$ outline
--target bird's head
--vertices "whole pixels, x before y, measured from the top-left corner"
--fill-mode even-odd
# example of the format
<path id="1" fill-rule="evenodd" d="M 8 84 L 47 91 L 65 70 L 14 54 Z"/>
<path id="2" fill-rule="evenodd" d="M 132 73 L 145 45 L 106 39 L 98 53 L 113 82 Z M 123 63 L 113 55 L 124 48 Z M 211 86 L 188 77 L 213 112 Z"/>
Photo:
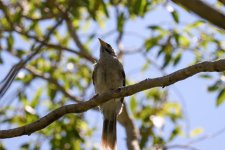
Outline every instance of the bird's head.
<path id="1" fill-rule="evenodd" d="M 100 49 L 100 55 L 107 55 L 116 56 L 116 55 L 113 49 L 110 44 L 109 44 L 105 42 L 99 38 L 98 37 L 101 46 Z"/>

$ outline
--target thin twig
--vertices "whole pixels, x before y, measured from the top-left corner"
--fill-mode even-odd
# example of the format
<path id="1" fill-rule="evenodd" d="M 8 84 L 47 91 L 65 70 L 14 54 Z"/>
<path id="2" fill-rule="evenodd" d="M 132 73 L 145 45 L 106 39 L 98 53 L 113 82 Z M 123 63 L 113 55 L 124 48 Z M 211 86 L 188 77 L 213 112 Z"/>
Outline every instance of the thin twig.
<path id="1" fill-rule="evenodd" d="M 219 130 L 214 133 L 206 135 L 203 136 L 198 138 L 198 139 L 193 140 L 187 143 L 189 145 L 203 141 L 208 139 L 216 137 L 224 133 L 225 133 L 225 127 L 223 127 L 223 128 Z"/>
<path id="2" fill-rule="evenodd" d="M 201 150 L 197 148 L 190 145 L 189 145 L 175 144 L 173 145 L 169 145 L 164 147 L 165 150 L 175 149 L 179 148 L 182 149 L 195 150 Z"/>

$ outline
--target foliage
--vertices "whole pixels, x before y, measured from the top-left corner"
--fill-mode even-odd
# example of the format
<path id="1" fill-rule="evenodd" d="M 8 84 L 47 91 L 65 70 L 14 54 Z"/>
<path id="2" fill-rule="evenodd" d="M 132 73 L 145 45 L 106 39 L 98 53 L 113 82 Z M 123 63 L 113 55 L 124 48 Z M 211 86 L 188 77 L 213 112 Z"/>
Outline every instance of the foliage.
<path id="1" fill-rule="evenodd" d="M 179 11 L 170 2 L 162 0 L 154 0 L 150 1 L 140 0 L 112 0 L 108 1 L 98 0 L 84 0 L 80 1 L 66 0 L 46 0 L 42 1 L 38 0 L 32 1 L 23 0 L 17 1 L 0 1 L 0 64 L 4 65 L 10 62 L 7 58 L 12 56 L 13 60 L 19 60 L 24 59 L 33 51 L 38 48 L 42 51 L 21 70 L 16 79 L 16 83 L 21 87 L 15 92 L 9 95 L 18 100 L 0 102 L 3 107 L 0 108 L 1 118 L 0 116 L 1 126 L 20 126 L 33 122 L 50 111 L 63 105 L 76 102 L 79 100 L 86 100 L 94 94 L 91 78 L 92 66 L 96 59 L 93 50 L 97 38 L 104 35 L 100 33 L 105 30 L 109 33 L 103 34 L 108 37 L 113 31 L 115 43 L 111 43 L 118 47 L 121 59 L 125 58 L 129 55 L 142 54 L 145 61 L 136 72 L 148 73 L 154 66 L 163 76 L 165 69 L 178 66 L 186 54 L 190 53 L 192 57 L 190 64 L 210 59 L 213 60 L 224 57 L 224 44 L 221 40 L 221 35 L 225 33 L 219 30 L 202 20 L 196 20 L 182 25 L 182 18 L 180 18 Z M 127 98 L 126 102 L 129 103 L 129 109 L 140 132 L 140 148 L 145 149 L 159 145 L 163 146 L 177 138 L 183 133 L 183 128 L 179 122 L 184 119 L 182 107 L 179 103 L 170 100 L 169 89 L 161 89 L 157 88 L 137 94 Z M 63 118 L 41 131 L 34 133 L 37 140 L 33 142 L 27 141 L 21 145 L 20 149 L 37 149 L 41 148 L 40 141 L 48 141 L 51 149 L 84 149 L 89 144 L 88 139 L 94 135 L 95 127 L 89 125 L 88 116 L 71 114 L 63 117 Z M 147 25 L 144 31 L 151 34 L 140 39 L 144 45 L 140 48 L 131 52 L 120 46 L 128 32 L 127 26 L 139 19 L 144 21 L 146 16 L 155 11 L 159 7 L 168 11 L 172 18 L 171 23 L 167 24 L 153 24 L 147 19 Z M 208 87 L 209 92 L 218 92 L 216 105 L 220 105 L 225 101 L 224 73 L 213 76 L 206 74 L 199 76 L 205 79 L 213 79 L 214 83 Z M 172 125 L 169 136 L 165 136 L 161 133 L 168 124 Z M 57 22 L 59 24 L 50 36 L 49 40 L 46 39 L 47 34 Z M 202 129 L 197 129 L 191 133 L 193 135 L 202 133 Z M 127 74 L 127 82 L 131 83 L 136 81 Z M 114 21 L 111 28 L 106 24 L 112 20 Z M 138 36 L 138 31 L 134 30 L 132 36 Z M 92 148 L 95 149 L 95 143 L 92 143 Z M 1 144 L 0 146 L 2 150 L 5 146 Z M 106 28 L 110 29 L 114 27 L 111 32 Z"/>

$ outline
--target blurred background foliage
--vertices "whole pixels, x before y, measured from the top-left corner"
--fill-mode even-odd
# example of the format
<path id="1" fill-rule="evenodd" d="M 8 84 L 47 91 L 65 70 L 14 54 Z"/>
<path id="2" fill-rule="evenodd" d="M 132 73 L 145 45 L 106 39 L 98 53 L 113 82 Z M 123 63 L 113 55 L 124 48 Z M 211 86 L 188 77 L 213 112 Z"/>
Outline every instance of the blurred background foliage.
<path id="1" fill-rule="evenodd" d="M 148 71 L 155 67 L 161 75 L 166 75 L 166 69 L 176 67 L 187 54 L 192 56 L 192 60 L 188 65 L 207 60 L 215 60 L 224 57 L 225 43 L 220 39 L 224 32 L 220 30 L 200 19 L 188 23 L 180 21 L 179 13 L 173 3 L 165 0 L 54 0 L 22 0 L 18 1 L 14 0 L 2 0 L 0 4 L 0 64 L 3 66 L 7 64 L 8 69 L 1 69 L 1 74 L 5 74 L 9 71 L 9 67 L 22 59 L 25 59 L 32 52 L 38 49 L 39 53 L 17 74 L 16 80 L 13 84 L 14 90 L 10 90 L 0 102 L 0 114 L 1 129 L 6 129 L 31 123 L 54 109 L 66 104 L 74 103 L 78 103 L 91 97 L 94 93 L 91 77 L 93 67 L 93 63 L 98 59 L 98 50 L 99 46 L 96 39 L 100 37 L 104 39 L 114 35 L 108 42 L 116 49 L 119 57 L 123 61 L 127 56 L 139 54 L 144 62 L 134 72 L 143 74 L 142 79 L 148 76 Z M 181 135 L 184 135 L 184 129 L 179 122 L 185 119 L 181 104 L 178 102 L 170 101 L 169 92 L 170 88 L 155 88 L 126 98 L 127 108 L 139 132 L 139 144 L 141 149 L 149 149 L 153 147 L 163 147 L 168 143 Z M 20 145 L 20 149 L 40 149 L 43 141 L 47 141 L 51 149 L 98 149 L 98 142 L 93 139 L 94 133 L 100 130 L 96 125 L 90 125 L 89 121 L 89 117 L 84 114 L 71 114 L 65 116 L 44 129 L 33 134 L 33 140 L 25 141 Z M 150 23 L 142 30 L 148 33 L 147 36 L 134 29 L 132 32 L 128 32 L 127 27 L 132 25 L 132 21 L 138 20 L 145 20 L 147 15 L 155 11 L 159 6 L 166 10 L 173 20 L 173 23 L 151 24 L 151 20 L 146 21 Z M 216 105 L 221 105 L 225 99 L 225 77 L 223 73 L 219 73 L 215 75 L 205 73 L 198 77 L 215 81 L 208 87 L 208 91 L 217 93 Z M 129 42 L 124 42 L 124 36 L 130 35 L 140 39 L 140 47 L 130 49 Z M 137 82 L 138 81 L 127 72 L 127 85 Z M 168 123 L 171 127 L 168 135 L 162 134 L 164 129 Z M 189 136 L 193 136 L 202 132 L 202 130 L 197 128 L 191 132 Z M 107 30 L 110 24 L 115 28 L 111 30 Z M 215 7 L 220 6 L 219 2 L 215 2 Z M 4 145 L 1 141 L 1 149 L 4 149 Z M 97 112 L 97 109 L 92 111 Z"/>

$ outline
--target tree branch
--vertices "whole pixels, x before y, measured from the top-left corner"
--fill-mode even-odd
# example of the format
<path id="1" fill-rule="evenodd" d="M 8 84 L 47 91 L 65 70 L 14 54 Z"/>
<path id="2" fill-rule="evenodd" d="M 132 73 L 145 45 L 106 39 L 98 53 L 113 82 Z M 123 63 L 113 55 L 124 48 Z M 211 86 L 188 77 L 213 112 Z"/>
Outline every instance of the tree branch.
<path id="1" fill-rule="evenodd" d="M 225 5 L 225 0 L 218 0 L 224 5 Z"/>
<path id="2" fill-rule="evenodd" d="M 66 96 L 72 100 L 79 103 L 79 102 L 83 101 L 81 99 L 75 96 L 74 96 L 62 86 L 57 82 L 58 81 L 50 77 L 46 77 L 46 76 L 40 73 L 36 70 L 30 66 L 28 66 L 24 68 L 31 73 L 33 75 L 37 77 L 45 80 L 49 82 L 50 83 L 54 84 L 59 90 L 60 91 Z"/>
<path id="3" fill-rule="evenodd" d="M 69 33 L 75 44 L 76 44 L 80 51 L 83 51 L 84 53 L 88 53 L 88 49 L 84 46 L 80 40 L 77 32 L 75 27 L 73 26 L 72 21 L 70 18 L 69 11 L 70 8 L 69 8 L 65 11 L 64 11 L 60 8 L 58 6 L 59 11 L 61 11 L 64 15 L 65 13 L 64 18 L 66 22 L 66 25 L 68 29 Z"/>
<path id="4" fill-rule="evenodd" d="M 85 102 L 82 102 L 78 104 L 72 104 L 63 106 L 51 112 L 42 118 L 30 124 L 20 127 L 12 129 L 6 130 L 0 130 L 0 138 L 10 138 L 23 135 L 29 135 L 34 132 L 42 129 L 49 125 L 64 115 L 70 113 L 80 113 L 84 112 L 101 104 L 111 99 L 119 98 L 129 96 L 134 94 L 151 88 L 158 87 L 164 87 L 185 79 L 194 75 L 201 72 L 220 72 L 225 71 L 225 59 L 221 59 L 213 62 L 208 61 L 196 64 L 180 70 L 165 76 L 151 79 L 146 79 L 138 83 L 124 87 L 119 88 L 115 90 L 111 91 L 104 92 L 103 94 L 94 96 L 89 100 Z"/>
<path id="5" fill-rule="evenodd" d="M 96 62 L 96 58 L 95 58 L 89 54 L 82 51 L 77 51 L 67 47 L 61 45 L 55 44 L 50 43 L 45 40 L 42 40 L 37 37 L 33 35 L 31 35 L 27 32 L 16 29 L 14 29 L 14 31 L 27 37 L 33 39 L 37 42 L 47 47 L 54 48 L 58 50 L 64 50 L 75 54 L 86 59 L 91 62 L 94 63 Z"/>
<path id="6" fill-rule="evenodd" d="M 78 36 L 77 32 L 73 26 L 71 21 L 68 19 L 70 18 L 66 18 L 66 24 L 69 32 L 73 40 L 79 49 L 79 50 L 84 52 L 88 52 L 88 51 L 85 47 L 81 42 Z"/>
<path id="7" fill-rule="evenodd" d="M 225 20 L 225 14 L 214 8 L 204 2 L 203 2 L 199 0 L 171 0 L 174 2 L 182 5 L 188 9 L 192 11 L 200 16 L 205 19 L 217 26 L 223 29 L 225 29 L 225 21 L 222 20 Z"/>
<path id="8" fill-rule="evenodd" d="M 10 86 L 12 82 L 21 68 L 23 68 L 25 64 L 26 64 L 42 50 L 43 44 L 39 44 L 38 46 L 34 48 L 32 52 L 24 59 L 20 59 L 22 60 L 20 61 L 16 64 L 11 69 L 7 75 L 1 82 L 2 86 L 1 84 L 0 91 L 0 97 L 1 99 Z M 63 19 L 59 19 L 51 29 L 49 29 L 49 30 L 44 37 L 44 41 L 49 41 L 50 37 L 52 34 L 61 23 L 62 23 Z M 6 17 L 8 15 L 6 11 L 5 14 Z M 9 21 L 10 23 L 10 20 Z"/>
<path id="9" fill-rule="evenodd" d="M 139 137 L 138 129 L 136 129 L 136 128 L 131 117 L 129 115 L 127 111 L 127 109 L 125 105 L 123 109 L 123 110 L 118 119 L 118 120 L 121 124 L 126 130 L 127 140 L 127 145 L 129 149 L 130 150 L 140 150 L 138 142 L 138 135 Z M 26 68 L 29 72 L 35 76 L 45 80 L 49 82 L 50 83 L 54 84 L 63 94 L 72 100 L 79 103 L 83 101 L 79 98 L 72 95 L 71 94 L 71 93 L 65 90 L 57 81 L 52 78 L 47 77 L 43 75 L 33 68 L 28 66 Z"/>
<path id="10" fill-rule="evenodd" d="M 135 126 L 132 119 L 129 115 L 127 111 L 126 105 L 125 105 L 121 114 L 119 115 L 118 120 L 121 124 L 125 128 L 127 137 L 126 142 L 127 140 L 127 146 L 129 150 L 140 150 L 138 139 L 139 135 L 139 131 L 138 130 Z"/>

